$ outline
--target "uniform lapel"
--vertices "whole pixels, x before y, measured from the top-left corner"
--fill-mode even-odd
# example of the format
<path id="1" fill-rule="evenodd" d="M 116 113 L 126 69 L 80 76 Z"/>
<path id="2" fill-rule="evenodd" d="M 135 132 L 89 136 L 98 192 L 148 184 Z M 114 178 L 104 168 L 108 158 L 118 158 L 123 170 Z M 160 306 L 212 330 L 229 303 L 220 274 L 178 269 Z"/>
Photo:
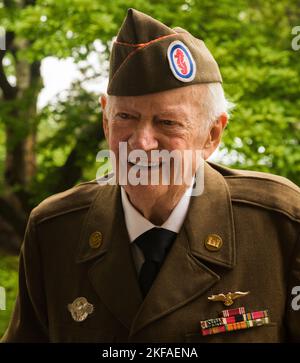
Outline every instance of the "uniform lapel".
<path id="1" fill-rule="evenodd" d="M 123 325 L 129 329 L 132 336 L 147 325 L 185 305 L 205 292 L 219 280 L 220 276 L 214 271 L 213 266 L 221 266 L 229 269 L 235 266 L 235 242 L 232 209 L 229 191 L 224 177 L 205 162 L 204 173 L 204 191 L 200 196 L 192 197 L 188 213 L 183 226 L 146 298 L 143 301 L 131 253 L 128 236 L 124 219 L 119 187 L 105 186 L 99 187 L 99 192 L 88 212 L 81 234 L 77 262 L 81 263 L 98 258 L 89 271 L 89 277 L 95 289 L 101 300 Z M 216 234 L 222 238 L 223 244 L 222 248 L 216 252 L 212 252 L 206 249 L 204 242 L 209 234 Z M 91 249 L 89 245 L 89 236 L 96 231 L 100 231 L 103 236 L 103 243 L 100 249 Z"/>
<path id="2" fill-rule="evenodd" d="M 148 294 L 143 302 L 131 328 L 131 335 L 133 335 L 148 324 L 181 307 L 205 292 L 219 280 L 220 276 L 213 271 L 213 264 L 227 268 L 232 268 L 235 264 L 235 243 L 232 210 L 229 192 L 224 177 L 205 162 L 204 175 L 204 191 L 202 195 L 192 198 L 187 217 L 181 230 Z M 222 248 L 216 252 L 212 252 L 206 249 L 204 242 L 209 234 L 216 234 L 222 238 L 223 244 Z M 210 267 L 206 266 L 205 262 L 209 262 Z"/>
<path id="3" fill-rule="evenodd" d="M 124 326 L 130 329 L 131 323 L 141 304 L 142 300 L 142 296 L 139 287 L 135 269 L 131 254 L 127 230 L 125 225 L 120 197 L 120 188 L 109 186 L 99 186 L 99 192 L 90 208 L 83 227 L 80 239 L 80 248 L 77 262 L 81 263 L 92 259 L 98 257 L 96 261 L 89 270 L 89 277 L 92 284 L 101 300 L 106 306 Z M 96 231 L 100 231 L 103 238 L 102 246 L 98 249 L 92 249 L 89 245 L 89 236 Z"/>

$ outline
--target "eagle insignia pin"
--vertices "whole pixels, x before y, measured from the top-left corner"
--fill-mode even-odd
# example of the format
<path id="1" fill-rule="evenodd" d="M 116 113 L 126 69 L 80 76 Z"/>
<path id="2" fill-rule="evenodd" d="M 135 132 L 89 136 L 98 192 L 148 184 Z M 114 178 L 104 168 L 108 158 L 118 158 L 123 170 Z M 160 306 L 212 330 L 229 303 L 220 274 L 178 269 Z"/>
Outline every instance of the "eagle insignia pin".
<path id="1" fill-rule="evenodd" d="M 223 302 L 225 306 L 231 306 L 234 302 L 234 300 L 245 296 L 249 294 L 251 292 L 244 292 L 239 291 L 235 292 L 229 292 L 226 294 L 220 293 L 222 294 L 213 295 L 209 297 L 208 296 L 208 300 L 213 301 L 219 301 Z"/>
<path id="2" fill-rule="evenodd" d="M 93 305 L 89 303 L 85 297 L 78 297 L 70 304 L 68 304 L 68 309 L 70 312 L 74 321 L 79 322 L 83 322 L 88 316 L 89 315 L 93 313 L 94 309 Z"/>

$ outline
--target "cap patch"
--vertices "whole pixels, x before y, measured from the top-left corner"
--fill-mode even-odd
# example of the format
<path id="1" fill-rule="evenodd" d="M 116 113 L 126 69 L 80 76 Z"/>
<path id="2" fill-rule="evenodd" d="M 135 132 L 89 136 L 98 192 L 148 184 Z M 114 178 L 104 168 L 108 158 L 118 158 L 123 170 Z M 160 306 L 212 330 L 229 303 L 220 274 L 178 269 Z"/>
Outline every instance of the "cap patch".
<path id="1" fill-rule="evenodd" d="M 195 78 L 196 72 L 196 65 L 191 53 L 188 48 L 183 42 L 179 41 L 173 41 L 169 46 L 167 51 L 167 55 L 170 67 L 173 74 L 177 79 L 183 82 L 191 82 Z"/>

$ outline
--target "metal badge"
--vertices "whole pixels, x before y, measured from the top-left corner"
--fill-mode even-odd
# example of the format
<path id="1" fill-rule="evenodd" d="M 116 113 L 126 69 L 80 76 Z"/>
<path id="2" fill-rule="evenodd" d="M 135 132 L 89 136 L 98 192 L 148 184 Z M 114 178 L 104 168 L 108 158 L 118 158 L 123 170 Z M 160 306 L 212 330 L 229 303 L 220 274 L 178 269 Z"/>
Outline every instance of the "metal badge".
<path id="1" fill-rule="evenodd" d="M 213 301 L 219 301 L 223 302 L 225 306 L 231 306 L 234 302 L 234 300 L 245 296 L 249 294 L 251 292 L 242 292 L 238 291 L 233 293 L 229 292 L 226 294 L 220 293 L 222 294 L 214 295 L 208 297 L 208 300 Z"/>
<path id="2" fill-rule="evenodd" d="M 71 303 L 73 304 L 68 304 L 68 309 L 70 312 L 74 321 L 79 322 L 81 322 L 85 320 L 94 310 L 94 309 L 93 305 L 89 303 L 85 297 L 78 297 Z"/>
<path id="3" fill-rule="evenodd" d="M 102 233 L 98 231 L 96 231 L 92 233 L 89 238 L 89 244 L 91 248 L 95 249 L 99 248 L 102 244 L 103 240 Z"/>
<path id="4" fill-rule="evenodd" d="M 215 234 L 209 234 L 204 242 L 206 249 L 212 252 L 216 252 L 220 250 L 221 249 L 223 245 L 223 241 L 221 237 L 219 235 Z"/>

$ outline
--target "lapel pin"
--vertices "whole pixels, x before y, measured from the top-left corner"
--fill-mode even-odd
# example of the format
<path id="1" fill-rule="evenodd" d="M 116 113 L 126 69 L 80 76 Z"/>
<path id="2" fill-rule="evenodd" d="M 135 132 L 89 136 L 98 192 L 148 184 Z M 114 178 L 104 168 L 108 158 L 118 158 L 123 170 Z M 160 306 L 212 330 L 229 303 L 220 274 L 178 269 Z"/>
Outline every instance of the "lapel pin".
<path id="1" fill-rule="evenodd" d="M 94 309 L 93 305 L 89 303 L 85 297 L 78 297 L 70 304 L 68 304 L 68 309 L 70 312 L 74 321 L 79 322 L 81 322 L 85 320 L 94 310 Z"/>
<path id="2" fill-rule="evenodd" d="M 208 300 L 213 301 L 219 301 L 223 302 L 225 306 L 231 306 L 234 302 L 234 300 L 245 296 L 249 294 L 251 292 L 242 292 L 238 291 L 233 293 L 232 292 L 228 292 L 227 294 L 220 293 L 222 294 L 213 295 L 209 297 L 208 296 Z"/>

